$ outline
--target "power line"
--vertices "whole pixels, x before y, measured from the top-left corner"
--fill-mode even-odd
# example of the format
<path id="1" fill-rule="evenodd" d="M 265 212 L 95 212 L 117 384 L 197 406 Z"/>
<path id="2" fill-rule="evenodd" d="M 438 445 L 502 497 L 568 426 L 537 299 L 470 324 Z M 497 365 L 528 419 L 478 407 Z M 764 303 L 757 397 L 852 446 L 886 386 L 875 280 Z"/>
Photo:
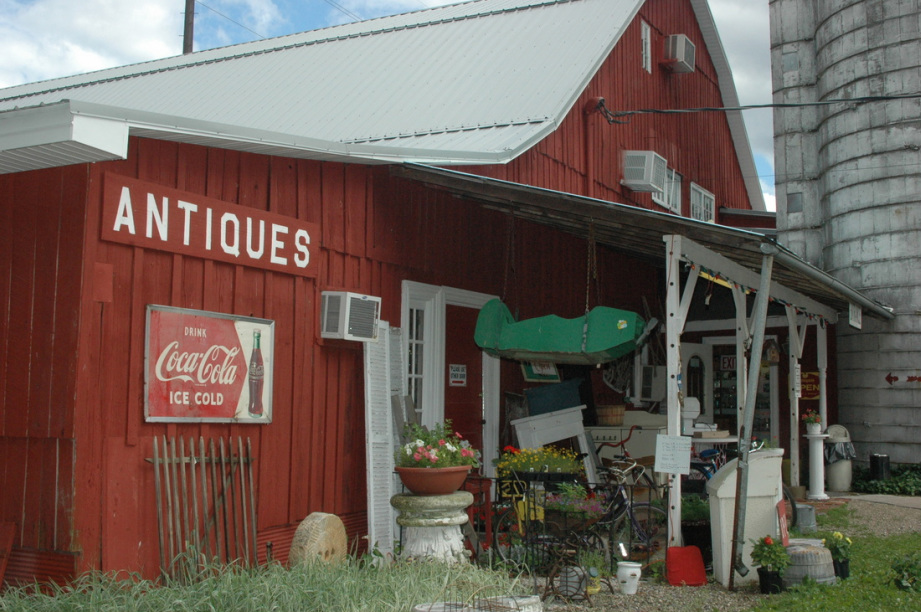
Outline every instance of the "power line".
<path id="1" fill-rule="evenodd" d="M 333 0 L 323 0 L 328 4 L 351 18 L 356 21 L 363 21 L 362 17 L 345 8 L 338 3 Z"/>
<path id="2" fill-rule="evenodd" d="M 740 111 L 757 109 L 780 108 L 800 108 L 841 104 L 857 105 L 872 102 L 921 98 L 921 93 L 881 96 L 870 96 L 842 99 L 832 99 L 813 102 L 760 104 L 731 107 L 708 107 L 677 109 L 642 109 L 616 112 L 607 108 L 604 99 L 600 97 L 597 108 L 609 123 L 625 124 L 630 122 L 620 120 L 621 117 L 631 117 L 637 114 L 681 114 L 701 112 L 717 112 Z"/>
<path id="3" fill-rule="evenodd" d="M 240 27 L 250 32 L 255 35 L 261 39 L 265 39 L 265 36 L 236 21 L 230 17 L 211 7 L 205 4 L 199 0 L 195 0 L 196 3 Z"/>

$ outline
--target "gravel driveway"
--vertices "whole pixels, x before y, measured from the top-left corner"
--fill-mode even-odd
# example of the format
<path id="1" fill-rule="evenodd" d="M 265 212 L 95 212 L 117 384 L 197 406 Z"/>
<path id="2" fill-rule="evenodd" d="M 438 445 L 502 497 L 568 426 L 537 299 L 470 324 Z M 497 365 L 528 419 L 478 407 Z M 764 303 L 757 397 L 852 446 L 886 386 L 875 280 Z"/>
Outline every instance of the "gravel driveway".
<path id="1" fill-rule="evenodd" d="M 604 586 L 601 593 L 592 597 L 592 605 L 551 601 L 545 602 L 544 609 L 559 612 L 586 612 L 590 610 L 605 612 L 713 612 L 733 612 L 750 609 L 769 595 L 760 595 L 757 583 L 742 586 L 731 592 L 717 582 L 700 587 L 674 587 L 658 582 L 641 581 L 637 594 L 632 596 L 612 593 Z M 912 532 L 921 532 L 921 509 L 896 505 L 882 501 L 863 501 L 858 497 L 854 497 L 815 504 L 817 513 L 822 513 L 828 508 L 847 503 L 852 511 L 848 528 L 849 534 L 857 535 L 873 533 L 883 536 Z"/>

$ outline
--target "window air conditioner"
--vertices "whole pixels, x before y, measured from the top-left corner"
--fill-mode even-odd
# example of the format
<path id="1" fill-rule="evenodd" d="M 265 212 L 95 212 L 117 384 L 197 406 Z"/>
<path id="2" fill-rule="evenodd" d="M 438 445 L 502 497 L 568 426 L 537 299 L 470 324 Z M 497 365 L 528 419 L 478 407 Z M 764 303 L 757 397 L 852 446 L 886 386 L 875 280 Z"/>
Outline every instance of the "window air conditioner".
<path id="1" fill-rule="evenodd" d="M 653 366 L 647 365 L 641 366 L 640 379 L 637 384 L 638 394 L 638 400 L 645 402 L 659 402 L 664 400 L 666 395 L 666 381 L 667 375 L 665 366 Z"/>
<path id="2" fill-rule="evenodd" d="M 694 72 L 695 68 L 695 63 L 696 47 L 685 34 L 675 34 L 668 37 L 666 43 L 666 60 L 665 65 L 672 71 L 678 73 L 687 73 Z"/>
<path id="3" fill-rule="evenodd" d="M 645 192 L 664 192 L 667 169 L 666 159 L 652 151 L 624 151 L 624 178 L 620 183 L 634 191 Z"/>
<path id="4" fill-rule="evenodd" d="M 324 291 L 322 295 L 321 310 L 321 338 L 339 339 L 366 342 L 371 341 L 377 341 L 381 298 L 348 292 Z"/>

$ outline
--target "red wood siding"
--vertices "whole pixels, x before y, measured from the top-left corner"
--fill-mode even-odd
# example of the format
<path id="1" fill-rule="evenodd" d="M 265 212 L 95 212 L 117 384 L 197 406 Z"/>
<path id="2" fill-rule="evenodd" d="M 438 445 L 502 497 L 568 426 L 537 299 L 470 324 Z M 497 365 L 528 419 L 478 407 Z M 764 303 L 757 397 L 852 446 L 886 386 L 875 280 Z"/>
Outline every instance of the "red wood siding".
<path id="1" fill-rule="evenodd" d="M 153 474 L 149 463 L 153 436 L 250 437 L 256 456 L 260 542 L 289 537 L 293 526 L 314 510 L 340 515 L 352 537 L 363 535 L 366 517 L 362 346 L 358 343 L 326 342 L 317 339 L 319 293 L 331 287 L 381 295 L 383 318 L 399 325 L 403 279 L 500 295 L 521 319 L 550 313 L 573 318 L 599 303 L 661 316 L 663 282 L 659 268 L 598 245 L 598 278 L 587 283 L 588 240 L 530 223 L 389 175 L 387 168 L 304 161 L 131 138 L 128 160 L 0 176 L 0 261 L 7 272 L 0 281 L 0 483 L 0 520 L 17 523 L 16 549 L 77 554 L 76 569 L 136 570 L 153 577 L 159 567 Z M 687 2 L 649 0 L 640 15 L 653 26 L 655 51 L 660 54 L 666 34 L 683 32 L 698 43 L 698 72 L 674 76 L 656 66 L 650 76 L 639 67 L 639 21 L 633 24 L 557 132 L 508 166 L 472 169 L 485 175 L 653 208 L 649 196 L 620 188 L 620 155 L 624 149 L 656 149 L 683 175 L 685 214 L 691 180 L 716 194 L 718 206 L 749 207 L 724 118 L 718 114 L 633 117 L 627 125 L 610 125 L 599 115 L 582 113 L 587 101 L 601 95 L 611 109 L 720 105 L 711 65 Z M 269 425 L 145 424 L 143 374 L 145 310 L 149 303 L 273 319 L 276 333 L 273 422 Z M 99 240 L 103 173 L 111 172 L 320 225 L 319 277 L 312 279 Z M 503 391 L 523 392 L 516 364 L 503 363 Z M 290 542 L 274 542 L 280 553 Z"/>
<path id="2" fill-rule="evenodd" d="M 585 114 L 595 98 L 604 98 L 607 108 L 614 111 L 724 107 L 715 71 L 690 5 L 686 0 L 648 0 L 558 129 L 518 159 L 505 166 L 476 167 L 468 170 L 478 174 L 663 211 L 648 193 L 635 192 L 620 185 L 623 174 L 622 154 L 626 150 L 653 150 L 666 158 L 669 166 L 682 175 L 682 215 L 690 217 L 690 185 L 692 181 L 715 195 L 716 207 L 751 209 L 725 115 L 717 112 L 670 114 L 638 114 L 622 118 L 623 124 L 610 124 L 598 113 Z M 667 35 L 685 33 L 696 45 L 696 72 L 676 75 L 658 64 L 663 61 Z M 641 67 L 641 19 L 651 25 L 653 68 L 651 75 Z"/>

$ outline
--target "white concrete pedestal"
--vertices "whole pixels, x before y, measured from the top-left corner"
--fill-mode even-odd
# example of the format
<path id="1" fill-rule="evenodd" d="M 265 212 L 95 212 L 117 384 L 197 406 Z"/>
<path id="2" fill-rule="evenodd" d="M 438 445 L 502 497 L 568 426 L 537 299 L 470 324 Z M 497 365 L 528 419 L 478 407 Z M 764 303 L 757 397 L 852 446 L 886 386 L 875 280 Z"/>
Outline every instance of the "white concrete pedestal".
<path id="1" fill-rule="evenodd" d="M 465 509 L 474 502 L 473 494 L 466 491 L 459 491 L 448 495 L 419 496 L 411 494 L 396 494 L 391 499 L 390 504 L 400 512 L 396 522 L 403 527 L 403 543 L 400 558 L 416 560 L 433 559 L 448 563 L 459 563 L 468 562 L 470 554 L 463 545 L 463 538 L 460 526 L 469 521 Z"/>
<path id="2" fill-rule="evenodd" d="M 810 468 L 810 475 L 809 490 L 806 497 L 811 500 L 825 500 L 830 499 L 825 492 L 825 483 L 824 454 L 823 450 L 824 440 L 829 437 L 828 434 L 807 434 L 803 437 L 807 438 L 809 446 Z"/>

